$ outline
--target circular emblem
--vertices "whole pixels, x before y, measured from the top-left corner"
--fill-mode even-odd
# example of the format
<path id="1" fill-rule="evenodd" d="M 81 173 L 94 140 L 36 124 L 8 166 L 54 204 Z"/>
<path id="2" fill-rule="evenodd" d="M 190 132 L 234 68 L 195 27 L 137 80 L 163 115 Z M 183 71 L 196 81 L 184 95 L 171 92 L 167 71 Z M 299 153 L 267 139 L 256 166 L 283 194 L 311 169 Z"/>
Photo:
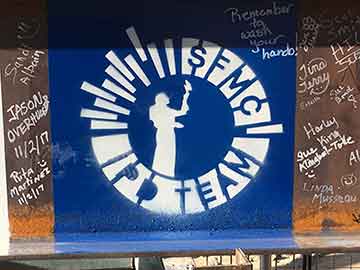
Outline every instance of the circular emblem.
<path id="1" fill-rule="evenodd" d="M 169 214 L 189 214 L 205 211 L 225 203 L 230 200 L 255 178 L 266 157 L 270 141 L 268 134 L 284 132 L 282 124 L 272 122 L 269 103 L 262 85 L 251 68 L 235 53 L 212 42 L 192 38 L 166 39 L 160 44 L 150 43 L 144 46 L 134 28 L 130 27 L 126 31 L 134 50 L 109 51 L 105 56 L 108 65 L 105 71 L 105 77 L 101 85 L 97 86 L 87 81 L 82 82 L 81 89 L 92 95 L 92 105 L 81 109 L 81 117 L 90 119 L 91 141 L 94 154 L 104 175 L 119 192 L 134 203 L 151 211 Z"/>

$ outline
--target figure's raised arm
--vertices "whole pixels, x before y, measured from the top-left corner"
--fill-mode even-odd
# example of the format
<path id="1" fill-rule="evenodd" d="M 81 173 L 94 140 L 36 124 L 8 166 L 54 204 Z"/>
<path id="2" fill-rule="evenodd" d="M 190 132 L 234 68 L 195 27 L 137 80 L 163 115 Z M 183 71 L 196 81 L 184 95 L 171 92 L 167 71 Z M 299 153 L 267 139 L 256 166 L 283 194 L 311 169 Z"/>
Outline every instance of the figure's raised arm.
<path id="1" fill-rule="evenodd" d="M 183 97 L 181 109 L 177 111 L 176 116 L 181 116 L 186 115 L 189 109 L 188 103 L 188 99 L 190 94 L 190 92 L 192 89 L 192 87 L 189 81 L 187 80 L 185 80 L 184 89 L 185 87 L 185 93 Z"/>

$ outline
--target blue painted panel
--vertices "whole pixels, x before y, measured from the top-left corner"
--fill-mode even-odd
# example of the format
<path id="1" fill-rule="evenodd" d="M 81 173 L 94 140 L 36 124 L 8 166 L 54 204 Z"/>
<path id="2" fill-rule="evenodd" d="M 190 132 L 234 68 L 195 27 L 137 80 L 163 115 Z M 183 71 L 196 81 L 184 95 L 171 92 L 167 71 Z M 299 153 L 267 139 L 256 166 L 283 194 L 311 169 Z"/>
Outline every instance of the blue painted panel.
<path id="1" fill-rule="evenodd" d="M 172 232 L 148 233 L 130 233 L 116 234 L 112 233 L 106 234 L 57 234 L 54 250 L 56 254 L 103 253 L 140 253 L 169 252 L 206 251 L 232 250 L 239 248 L 246 250 L 266 250 L 283 249 L 294 250 L 299 248 L 292 235 L 291 230 L 246 230 L 238 231 L 231 231 L 211 233 L 205 231 L 189 232 L 181 234 Z"/>
<path id="2" fill-rule="evenodd" d="M 296 56 L 276 57 L 264 60 L 262 50 L 255 54 L 256 48 L 240 35 L 251 25 L 249 21 L 232 22 L 230 7 L 236 7 L 236 3 L 228 2 L 216 4 L 170 1 L 153 3 L 134 1 L 133 6 L 115 1 L 91 1 L 72 3 L 58 1 L 49 5 L 49 63 L 53 147 L 54 192 L 56 223 L 56 232 L 174 232 L 176 237 L 184 233 L 189 239 L 194 236 L 189 232 L 201 230 L 209 232 L 258 228 L 267 229 L 291 227 L 293 172 L 293 154 Z M 284 35 L 276 46 L 264 48 L 268 51 L 294 46 L 295 21 L 294 13 L 289 2 L 272 4 L 252 1 L 246 8 L 238 6 L 238 10 L 251 10 L 289 6 L 289 14 L 261 18 L 270 30 L 266 39 Z M 136 69 L 128 54 L 132 55 L 151 83 L 148 87 L 146 79 L 141 80 L 133 70 L 126 81 L 137 89 L 133 94 L 131 87 L 118 95 L 128 84 L 121 84 L 104 72 L 111 63 L 106 57 L 116 55 L 129 70 Z M 176 75 L 172 75 L 164 44 L 165 39 L 173 39 Z M 155 66 L 145 44 L 156 43 L 165 77 Z M 134 48 L 127 30 L 136 32 L 145 51 L 145 57 Z M 234 83 L 229 91 L 225 90 L 232 75 L 236 80 L 241 73 L 247 80 L 240 79 L 240 91 Z M 89 93 L 89 83 L 104 91 L 101 98 Z M 221 74 L 237 61 L 238 65 L 230 77 Z M 184 63 L 200 68 L 189 74 L 181 67 Z M 204 63 L 212 63 L 202 79 L 202 68 Z M 176 118 L 176 123 L 184 128 L 175 128 L 174 113 L 180 113 L 182 107 L 183 115 Z M 170 103 L 161 105 L 161 92 L 167 96 Z M 218 49 L 216 59 L 206 62 L 207 57 Z M 116 61 L 112 60 L 113 71 L 120 72 Z M 94 119 L 94 110 L 102 112 L 96 116 L 105 119 Z M 123 108 L 115 107 L 119 114 L 110 110 L 114 104 Z M 112 129 L 106 129 L 115 116 L 117 122 L 112 122 Z M 183 38 L 192 38 L 185 41 L 190 45 L 182 46 Z M 117 87 L 104 83 L 105 79 L 114 83 Z M 150 108 L 154 108 L 155 114 L 150 116 Z M 188 59 L 184 56 L 190 47 Z M 263 131 L 264 126 L 271 129 Z"/>

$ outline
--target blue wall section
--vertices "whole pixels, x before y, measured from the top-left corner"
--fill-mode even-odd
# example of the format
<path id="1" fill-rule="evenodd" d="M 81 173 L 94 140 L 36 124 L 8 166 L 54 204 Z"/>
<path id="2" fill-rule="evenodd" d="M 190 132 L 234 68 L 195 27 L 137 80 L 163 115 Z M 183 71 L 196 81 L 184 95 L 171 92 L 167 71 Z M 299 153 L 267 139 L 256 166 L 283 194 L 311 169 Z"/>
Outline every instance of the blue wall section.
<path id="1" fill-rule="evenodd" d="M 56 232 L 83 232 L 106 231 L 113 232 L 215 230 L 236 230 L 252 228 L 291 228 L 293 176 L 293 149 L 295 104 L 296 56 L 276 57 L 269 60 L 263 60 L 260 54 L 253 54 L 247 41 L 240 38 L 240 34 L 245 28 L 245 23 L 232 23 L 228 15 L 223 12 L 230 7 L 236 7 L 236 3 L 226 2 L 212 6 L 204 1 L 194 3 L 190 1 L 167 1 L 154 3 L 134 1 L 134 7 L 119 1 L 87 1 L 81 4 L 64 1 L 54 1 L 49 6 L 49 61 L 53 151 L 54 185 L 54 198 L 56 221 Z M 82 82 L 86 80 L 100 87 L 105 75 L 104 71 L 110 62 L 103 56 L 112 48 L 121 59 L 129 53 L 136 54 L 124 30 L 131 26 L 135 27 L 144 44 L 155 42 L 159 44 L 166 38 L 179 39 L 183 37 L 191 37 L 215 42 L 237 54 L 256 74 L 264 88 L 269 101 L 273 123 L 283 123 L 284 133 L 269 135 L 270 145 L 265 161 L 255 178 L 232 200 L 215 208 L 197 214 L 171 215 L 158 214 L 138 206 L 119 193 L 104 175 L 96 160 L 91 144 L 91 133 L 89 129 L 89 121 L 80 117 L 81 108 L 92 108 L 93 97 L 80 90 Z M 221 117 L 216 120 L 216 114 L 220 110 L 226 119 L 226 109 L 212 110 L 209 105 L 216 107 L 219 100 L 213 94 L 196 96 L 194 89 L 189 103 L 202 98 L 209 103 L 197 108 L 199 116 L 210 115 L 214 121 L 209 121 L 208 130 L 193 127 L 199 144 L 203 138 L 219 140 L 219 144 L 226 143 L 227 135 L 223 136 Z M 268 17 L 266 22 L 273 33 L 281 32 L 286 36 L 289 46 L 294 45 L 295 21 L 295 13 L 289 15 Z M 184 165 L 182 173 L 192 175 L 204 169 L 210 163 L 217 159 L 220 152 L 198 148 L 194 150 L 193 160 Z M 138 156 L 149 157 L 149 152 L 142 146 L 147 144 L 140 130 L 136 134 L 136 123 L 130 126 L 130 134 L 139 145 Z M 186 77 L 179 77 L 158 84 L 154 83 L 153 88 L 173 85 L 180 89 Z M 196 78 L 192 80 L 194 88 L 201 88 L 210 92 L 212 87 Z M 247 9 L 270 6 L 264 1 L 251 1 Z M 131 114 L 140 129 L 142 121 L 135 114 Z M 157 75 L 154 70 L 147 73 L 150 79 L 155 78 Z M 149 97 L 140 97 L 142 91 L 137 91 L 138 100 L 149 100 Z M 191 153 L 191 149 L 184 149 L 184 155 Z"/>

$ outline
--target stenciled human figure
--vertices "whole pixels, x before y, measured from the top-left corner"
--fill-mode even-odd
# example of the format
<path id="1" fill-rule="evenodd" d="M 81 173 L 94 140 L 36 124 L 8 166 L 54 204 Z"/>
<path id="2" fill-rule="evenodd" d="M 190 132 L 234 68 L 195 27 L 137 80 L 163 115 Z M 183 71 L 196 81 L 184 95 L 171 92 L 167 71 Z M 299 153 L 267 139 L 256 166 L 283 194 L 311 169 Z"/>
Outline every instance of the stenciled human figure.
<path id="1" fill-rule="evenodd" d="M 187 102 L 191 89 L 192 91 L 191 84 L 187 81 L 185 81 L 185 92 L 180 110 L 174 109 L 168 106 L 170 102 L 169 97 L 164 93 L 157 94 L 155 98 L 155 104 L 149 107 L 149 117 L 156 129 L 156 145 L 153 158 L 152 169 L 157 172 L 167 176 L 173 177 L 175 176 L 176 156 L 176 139 L 175 128 L 183 128 L 182 124 L 176 121 L 176 117 L 178 117 L 186 115 L 189 109 Z"/>

